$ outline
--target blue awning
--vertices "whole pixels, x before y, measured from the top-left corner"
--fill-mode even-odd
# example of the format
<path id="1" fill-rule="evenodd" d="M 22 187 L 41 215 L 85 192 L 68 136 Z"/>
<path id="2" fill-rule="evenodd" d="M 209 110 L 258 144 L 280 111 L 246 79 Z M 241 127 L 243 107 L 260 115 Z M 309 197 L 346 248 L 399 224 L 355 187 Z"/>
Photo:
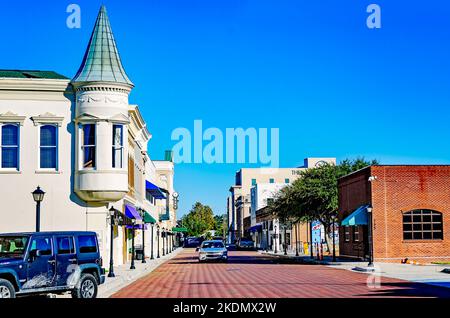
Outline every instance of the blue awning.
<path id="1" fill-rule="evenodd" d="M 262 229 L 262 225 L 258 224 L 260 225 L 257 225 L 250 227 L 249 231 L 252 232 L 260 232 Z"/>
<path id="2" fill-rule="evenodd" d="M 368 220 L 367 209 L 370 205 L 364 205 L 359 207 L 342 221 L 340 225 L 347 226 L 351 226 L 366 225 L 368 224 Z"/>
<path id="3" fill-rule="evenodd" d="M 130 218 L 138 220 L 142 220 L 142 218 L 138 212 L 137 211 L 135 207 L 131 205 L 126 205 L 125 208 L 125 215 Z"/>
<path id="4" fill-rule="evenodd" d="M 159 187 L 152 183 L 146 180 L 146 191 L 150 193 L 155 199 L 166 199 L 166 197 Z"/>

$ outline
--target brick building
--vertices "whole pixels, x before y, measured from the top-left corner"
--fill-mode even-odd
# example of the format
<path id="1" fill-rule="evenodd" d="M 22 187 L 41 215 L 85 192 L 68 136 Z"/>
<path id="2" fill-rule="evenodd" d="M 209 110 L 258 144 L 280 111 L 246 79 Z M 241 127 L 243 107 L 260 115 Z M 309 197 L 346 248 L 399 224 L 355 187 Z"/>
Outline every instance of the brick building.
<path id="1" fill-rule="evenodd" d="M 450 261 L 450 166 L 438 165 L 423 166 L 378 165 L 368 167 L 341 178 L 338 183 L 339 193 L 339 219 L 342 223 L 340 234 L 340 255 L 355 258 L 367 258 L 369 254 L 368 233 L 368 218 L 367 208 L 372 207 L 373 252 L 374 260 L 380 262 L 399 262 L 403 259 L 425 263 L 436 261 Z"/>

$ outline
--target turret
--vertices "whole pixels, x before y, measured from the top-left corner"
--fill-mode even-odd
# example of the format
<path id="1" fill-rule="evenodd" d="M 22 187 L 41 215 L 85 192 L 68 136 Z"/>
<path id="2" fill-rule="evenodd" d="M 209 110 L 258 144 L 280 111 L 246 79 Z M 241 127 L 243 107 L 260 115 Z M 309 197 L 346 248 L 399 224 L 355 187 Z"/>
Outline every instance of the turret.
<path id="1" fill-rule="evenodd" d="M 75 92 L 76 157 L 74 186 L 76 194 L 83 200 L 89 202 L 114 202 L 123 198 L 128 191 L 128 170 L 127 166 L 128 138 L 127 127 L 129 123 L 128 111 L 129 107 L 128 96 L 134 85 L 128 77 L 122 65 L 105 7 L 102 6 L 99 13 L 82 63 L 77 73 L 71 82 Z"/>

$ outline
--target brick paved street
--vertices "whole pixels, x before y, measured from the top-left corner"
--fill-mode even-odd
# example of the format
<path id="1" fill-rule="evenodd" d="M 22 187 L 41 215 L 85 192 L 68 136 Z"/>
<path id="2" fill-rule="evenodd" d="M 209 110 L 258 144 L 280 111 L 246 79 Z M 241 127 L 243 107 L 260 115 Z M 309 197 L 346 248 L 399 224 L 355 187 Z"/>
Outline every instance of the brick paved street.
<path id="1" fill-rule="evenodd" d="M 230 259 L 228 263 L 198 263 L 194 249 L 185 249 L 176 257 L 162 265 L 150 274 L 116 293 L 111 297 L 120 298 L 215 298 L 260 298 L 345 297 L 450 297 L 450 289 L 420 284 L 389 278 L 381 277 L 381 287 L 376 289 L 368 288 L 366 282 L 369 275 L 318 265 L 283 264 L 276 264 L 273 259 L 255 252 L 229 251 Z"/>

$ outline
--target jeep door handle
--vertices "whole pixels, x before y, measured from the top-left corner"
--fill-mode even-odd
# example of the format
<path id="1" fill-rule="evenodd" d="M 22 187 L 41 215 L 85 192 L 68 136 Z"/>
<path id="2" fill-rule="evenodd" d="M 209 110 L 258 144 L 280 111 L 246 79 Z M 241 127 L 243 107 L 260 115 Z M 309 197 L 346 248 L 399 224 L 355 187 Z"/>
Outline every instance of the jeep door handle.
<path id="1" fill-rule="evenodd" d="M 49 260 L 48 263 L 53 265 L 57 262 L 55 260 Z"/>
<path id="2" fill-rule="evenodd" d="M 71 259 L 68 259 L 68 261 L 73 263 L 77 262 L 77 259 L 75 258 Z"/>

